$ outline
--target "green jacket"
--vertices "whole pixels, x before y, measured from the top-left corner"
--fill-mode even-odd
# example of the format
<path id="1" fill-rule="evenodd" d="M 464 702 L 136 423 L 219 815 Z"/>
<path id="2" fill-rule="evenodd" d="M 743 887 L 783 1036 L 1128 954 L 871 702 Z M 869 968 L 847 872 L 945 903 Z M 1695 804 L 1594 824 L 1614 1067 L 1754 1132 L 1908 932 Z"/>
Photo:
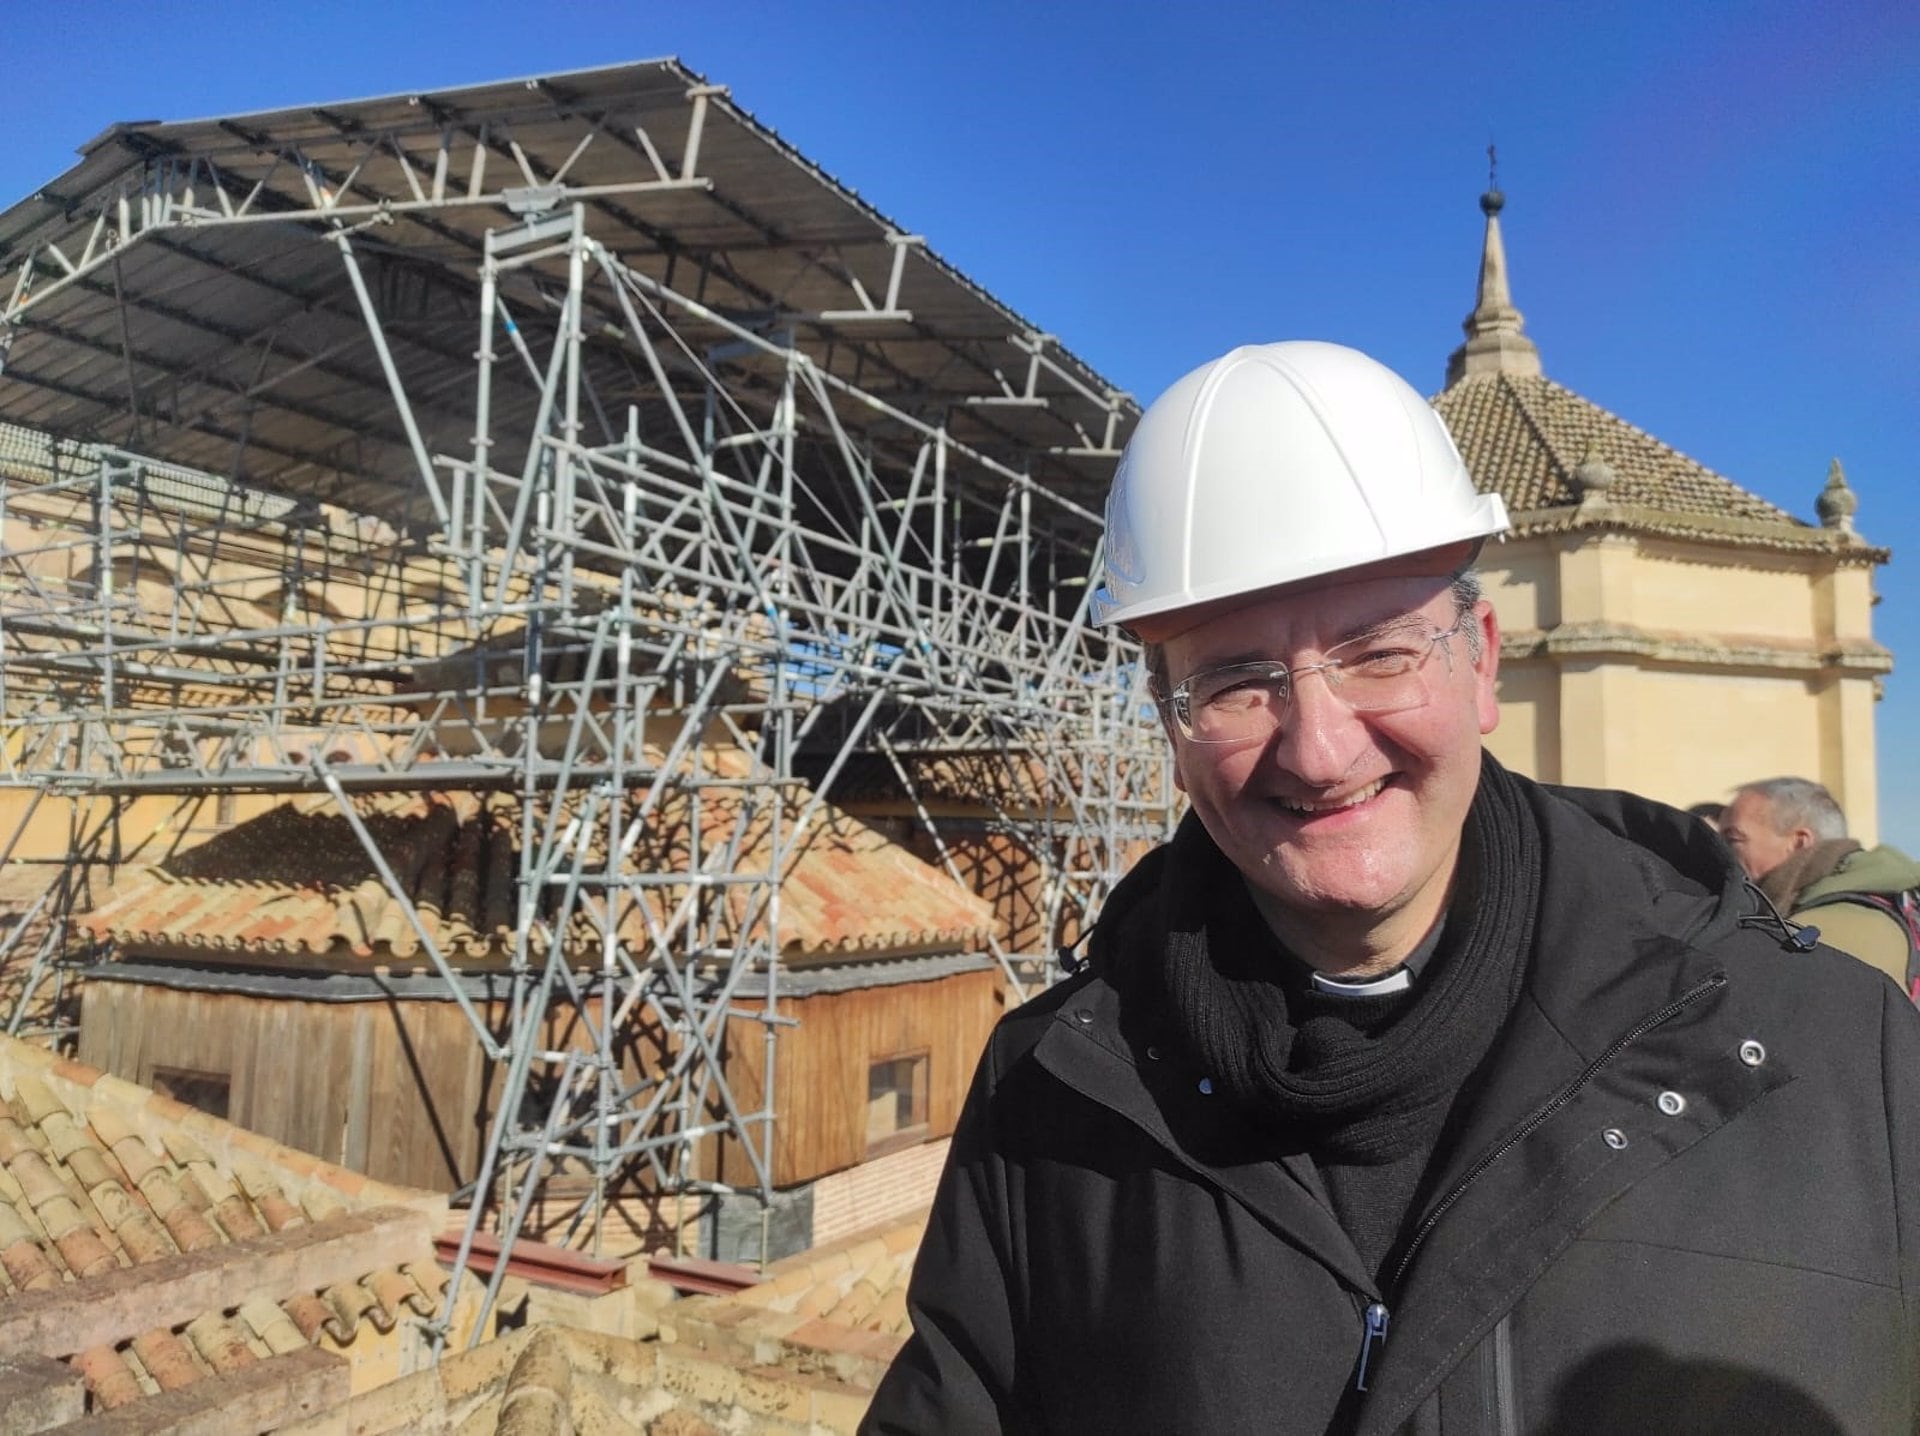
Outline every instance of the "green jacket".
<path id="1" fill-rule="evenodd" d="M 1920 864 L 1894 847 L 1880 846 L 1849 853 L 1829 875 L 1807 885 L 1794 904 L 1793 916 L 1819 928 L 1822 943 L 1855 956 L 1886 973 L 1905 991 L 1907 987 L 1908 937 L 1905 924 L 1889 912 L 1845 899 L 1849 894 L 1866 893 L 1890 897 L 1920 885 Z"/>

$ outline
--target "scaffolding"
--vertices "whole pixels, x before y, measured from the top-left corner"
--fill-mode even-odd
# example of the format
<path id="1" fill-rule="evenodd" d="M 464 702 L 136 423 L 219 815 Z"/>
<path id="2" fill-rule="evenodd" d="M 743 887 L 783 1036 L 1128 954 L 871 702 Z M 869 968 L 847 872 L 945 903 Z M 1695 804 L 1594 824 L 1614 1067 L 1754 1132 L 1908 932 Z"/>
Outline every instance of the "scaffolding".
<path id="1" fill-rule="evenodd" d="M 202 804 L 262 793 L 322 796 L 352 827 L 484 1053 L 507 1070 L 454 1272 L 456 1291 L 483 1228 L 512 1243 L 550 1174 L 590 1177 L 571 1238 L 586 1242 L 619 1192 L 701 1193 L 698 1145 L 724 1134 L 747 1156 L 745 1190 L 770 1200 L 782 874 L 850 760 L 892 772 L 938 862 L 965 877 L 915 774 L 926 754 L 990 755 L 1032 800 L 985 799 L 991 822 L 1037 864 L 1044 941 L 992 953 L 1017 993 L 1049 980 L 1053 942 L 1077 937 L 1133 854 L 1168 830 L 1170 778 L 1130 646 L 1086 622 L 1105 488 L 1135 404 L 815 167 L 695 73 L 665 61 L 446 92 L 106 132 L 62 180 L 0 216 L 0 780 L 24 799 L 0 864 L 47 805 L 64 808 L 70 847 L 28 912 L 0 934 L 0 958 L 26 970 L 10 1030 L 32 1031 L 62 970 L 63 932 L 96 875 L 126 861 L 119 821 L 132 804 L 176 804 L 173 841 Z M 406 789 L 510 795 L 518 833 L 506 1023 L 478 1010 L 365 820 L 363 796 Z M 746 1016 L 765 1034 L 764 1078 L 752 1105 L 736 1099 L 719 1056 L 727 1023 Z M 687 850 L 665 863 L 646 835 L 667 807 L 689 818 Z M 628 1049 L 641 1029 L 662 1035 L 646 1063 Z M 590 1040 L 554 1043 L 557 1010 Z"/>

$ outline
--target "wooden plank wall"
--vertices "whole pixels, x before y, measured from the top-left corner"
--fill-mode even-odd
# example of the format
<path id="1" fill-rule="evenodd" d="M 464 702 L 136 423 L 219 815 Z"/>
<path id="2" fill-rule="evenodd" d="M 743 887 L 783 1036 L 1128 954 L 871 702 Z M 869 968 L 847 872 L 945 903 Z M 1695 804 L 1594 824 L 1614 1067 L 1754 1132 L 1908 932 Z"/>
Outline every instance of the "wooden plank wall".
<path id="1" fill-rule="evenodd" d="M 78 1059 L 142 1085 L 151 1085 L 155 1067 L 231 1074 L 229 1120 L 314 1155 L 387 1181 L 444 1191 L 464 1183 L 476 1169 L 483 1136 L 479 1106 L 483 1079 L 481 1050 L 462 1014 L 452 1003 L 328 1003 L 296 1002 L 114 982 L 93 982 L 84 989 Z"/>
<path id="2" fill-rule="evenodd" d="M 775 1062 L 774 1184 L 783 1188 L 852 1166 L 865 1160 L 869 1065 L 875 1062 L 920 1051 L 929 1053 L 928 1141 L 951 1134 L 986 1038 L 1004 1009 L 1004 988 L 999 973 L 988 969 L 929 981 L 814 995 L 781 1003 L 781 1013 L 800 1025 L 780 1031 Z M 736 1099 L 746 1108 L 759 1106 L 764 1088 L 762 1025 L 750 1019 L 729 1022 L 727 1069 Z M 735 1141 L 728 1138 L 718 1155 L 720 1179 L 743 1183 L 751 1181 L 751 1167 Z"/>
<path id="3" fill-rule="evenodd" d="M 229 1120 L 300 1150 L 386 1181 L 445 1192 L 474 1177 L 505 1069 L 487 1061 L 458 1007 L 449 1002 L 317 1003 L 189 991 L 133 983 L 92 982 L 84 988 L 78 1058 L 116 1075 L 149 1086 L 156 1067 L 231 1074 Z M 928 1140 L 950 1134 L 986 1036 L 1005 1007 L 999 974 L 984 970 L 930 981 L 811 996 L 782 1003 L 782 1013 L 799 1024 L 781 1029 L 776 1058 L 775 1184 L 788 1187 L 865 1160 L 868 1067 L 873 1062 L 921 1051 L 929 1053 Z M 759 1106 L 763 1084 L 763 1026 L 738 1017 L 727 1024 L 725 1065 L 743 1111 Z M 670 1059 L 675 1039 L 636 1022 L 622 1037 L 622 1067 L 628 1081 Z M 704 1142 L 699 1175 L 748 1184 L 752 1171 L 736 1140 Z M 550 1048 L 585 1047 L 591 1040 L 583 1024 L 559 1014 L 546 1035 Z M 504 1014 L 481 1009 L 497 1027 Z"/>

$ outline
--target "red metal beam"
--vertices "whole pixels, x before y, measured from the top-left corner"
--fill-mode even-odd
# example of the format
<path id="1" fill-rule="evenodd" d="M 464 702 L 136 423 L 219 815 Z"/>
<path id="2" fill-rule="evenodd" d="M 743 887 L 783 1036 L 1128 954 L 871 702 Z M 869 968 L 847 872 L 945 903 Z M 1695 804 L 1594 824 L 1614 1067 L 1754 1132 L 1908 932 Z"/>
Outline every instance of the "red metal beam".
<path id="1" fill-rule="evenodd" d="M 506 1271 L 538 1285 L 588 1295 L 601 1295 L 627 1286 L 627 1264 L 591 1257 L 573 1250 L 523 1238 L 515 1242 Z M 763 1276 L 751 1266 L 689 1257 L 655 1256 L 648 1259 L 648 1274 L 685 1294 L 729 1295 L 761 1283 Z M 498 1267 L 500 1244 L 496 1235 L 476 1234 L 469 1258 L 470 1270 L 487 1277 Z M 436 1255 L 443 1264 L 451 1266 L 457 1256 L 463 1233 L 455 1230 L 435 1238 Z"/>
<path id="2" fill-rule="evenodd" d="M 748 1266 L 689 1257 L 653 1256 L 648 1263 L 650 1275 L 685 1293 L 728 1295 L 759 1284 L 763 1279 L 757 1270 Z"/>
<path id="3" fill-rule="evenodd" d="M 627 1285 L 627 1269 L 625 1263 L 595 1258 L 562 1247 L 523 1238 L 515 1241 L 506 1265 L 507 1272 L 541 1286 L 588 1295 L 603 1295 Z M 492 1275 L 500 1260 L 500 1240 L 492 1234 L 480 1233 L 475 1235 L 469 1257 L 469 1268 L 479 1275 Z M 452 1230 L 435 1239 L 436 1254 L 442 1263 L 451 1266 L 458 1254 L 464 1233 Z"/>

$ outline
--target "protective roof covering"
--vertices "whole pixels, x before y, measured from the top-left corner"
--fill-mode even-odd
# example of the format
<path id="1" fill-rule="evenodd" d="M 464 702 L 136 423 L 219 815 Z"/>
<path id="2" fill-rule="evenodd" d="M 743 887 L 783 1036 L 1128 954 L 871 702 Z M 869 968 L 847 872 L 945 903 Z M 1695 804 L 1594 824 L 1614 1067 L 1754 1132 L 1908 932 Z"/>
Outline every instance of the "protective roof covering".
<path id="1" fill-rule="evenodd" d="M 430 455 L 471 456 L 486 232 L 582 204 L 590 234 L 621 262 L 754 332 L 791 341 L 820 368 L 1061 491 L 1097 500 L 1137 410 L 1132 400 L 674 59 L 519 80 L 201 120 L 119 123 L 83 147 L 80 163 L 0 215 L 0 418 L 69 438 L 104 441 L 270 489 L 404 518 L 423 516 L 416 465 L 340 245 L 349 242 Z M 647 405 L 651 374 L 613 331 L 620 317 L 612 304 L 587 316 L 587 363 L 611 438 L 627 404 Z M 532 353 L 545 356 L 566 271 L 561 255 L 521 271 L 500 292 Z M 497 465 L 534 429 L 538 383 L 511 353 L 497 367 L 491 419 Z M 726 355 L 728 385 L 768 384 L 765 356 Z M 712 349 L 737 337 L 730 328 L 676 325 Z"/>

